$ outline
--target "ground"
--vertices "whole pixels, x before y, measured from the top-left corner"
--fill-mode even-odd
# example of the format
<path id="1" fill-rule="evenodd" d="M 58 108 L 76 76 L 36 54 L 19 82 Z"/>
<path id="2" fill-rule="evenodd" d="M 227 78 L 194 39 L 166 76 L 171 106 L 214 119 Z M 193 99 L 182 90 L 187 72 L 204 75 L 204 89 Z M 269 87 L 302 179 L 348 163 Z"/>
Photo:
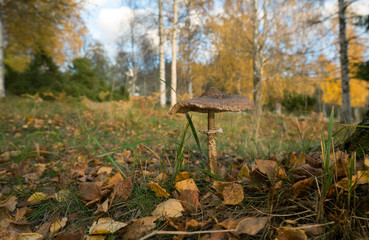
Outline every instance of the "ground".
<path id="1" fill-rule="evenodd" d="M 368 190 L 369 174 L 365 171 L 356 171 L 354 156 L 337 150 L 328 138 L 343 127 L 333 123 L 333 130 L 329 132 L 329 120 L 316 113 L 306 113 L 302 115 L 276 116 L 265 112 L 260 120 L 249 113 L 226 113 L 216 114 L 216 127 L 223 127 L 223 134 L 217 134 L 219 176 L 214 177 L 207 171 L 206 148 L 206 136 L 199 134 L 200 150 L 184 115 L 169 116 L 168 109 L 161 109 L 153 98 L 134 98 L 127 102 L 111 102 L 97 103 L 86 100 L 59 99 L 47 102 L 36 98 L 14 98 L 0 102 L 0 137 L 0 239 L 77 239 L 146 239 L 204 239 L 363 239 L 368 237 Z M 208 126 L 205 114 L 192 114 L 192 120 L 197 133 Z M 338 142 L 347 136 L 343 131 L 334 137 Z"/>

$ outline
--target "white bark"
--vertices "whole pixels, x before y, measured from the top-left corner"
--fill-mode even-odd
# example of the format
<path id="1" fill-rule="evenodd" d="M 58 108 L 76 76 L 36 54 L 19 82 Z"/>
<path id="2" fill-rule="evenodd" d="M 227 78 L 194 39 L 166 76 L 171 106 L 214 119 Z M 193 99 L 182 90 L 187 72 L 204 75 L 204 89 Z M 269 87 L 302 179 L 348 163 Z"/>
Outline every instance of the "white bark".
<path id="1" fill-rule="evenodd" d="M 175 105 L 177 101 L 176 90 L 177 92 L 177 77 L 176 66 L 177 60 L 176 62 L 177 52 L 177 47 L 176 49 L 177 41 L 177 31 L 178 11 L 178 4 L 177 0 L 174 0 L 173 5 L 173 15 L 174 13 L 173 19 L 173 23 L 172 42 L 172 55 L 171 74 L 171 88 L 172 86 L 171 95 L 171 106 Z"/>
<path id="2" fill-rule="evenodd" d="M 350 89 L 349 80 L 350 82 L 349 73 L 349 67 L 348 52 L 347 50 L 348 46 L 348 42 L 346 36 L 346 19 L 345 12 L 346 14 L 347 3 L 343 0 L 338 0 L 339 8 L 339 32 L 340 52 L 341 74 L 342 99 L 341 121 L 351 124 L 352 122 L 352 111 L 351 104 Z"/>
<path id="3" fill-rule="evenodd" d="M 164 35 L 163 31 L 164 26 L 163 15 L 163 0 L 159 0 L 159 60 L 160 64 L 159 68 L 160 74 L 160 79 L 163 81 L 160 81 L 160 103 L 161 107 L 165 107 L 166 103 L 166 85 L 164 81 L 165 81 L 165 58 L 164 39 Z"/>
<path id="4" fill-rule="evenodd" d="M 0 98 L 4 98 L 5 96 L 5 86 L 4 71 L 5 67 L 4 66 L 4 34 L 3 15 L 3 11 L 4 10 L 0 9 Z M 0 5 L 2 8 L 3 4 L 3 0 L 0 0 Z"/>

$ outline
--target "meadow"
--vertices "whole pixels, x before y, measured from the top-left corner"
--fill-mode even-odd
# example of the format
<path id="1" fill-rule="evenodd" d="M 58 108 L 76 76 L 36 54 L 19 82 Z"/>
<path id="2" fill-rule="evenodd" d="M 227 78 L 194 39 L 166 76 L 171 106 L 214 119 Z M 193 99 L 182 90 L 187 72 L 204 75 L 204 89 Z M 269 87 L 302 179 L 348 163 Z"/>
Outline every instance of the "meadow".
<path id="1" fill-rule="evenodd" d="M 347 239 L 367 237 L 367 174 L 353 169 L 354 157 L 339 151 L 335 146 L 348 135 L 346 129 L 319 114 L 306 112 L 279 116 L 266 112 L 258 119 L 252 112 L 216 114 L 216 127 L 223 128 L 223 134 L 217 134 L 217 146 L 220 171 L 216 179 L 208 173 L 206 160 L 207 138 L 198 132 L 201 152 L 183 114 L 173 116 L 168 114 L 169 108 L 162 109 L 153 97 L 132 97 L 130 101 L 94 102 L 87 99 L 80 101 L 66 98 L 49 101 L 30 96 L 26 97 L 10 97 L 0 103 L 0 221 L 13 231 L 2 231 L 3 236 L 18 237 L 31 232 L 34 239 L 100 239 L 172 239 L 174 234 L 179 239 L 282 239 L 330 239 L 338 237 Z M 163 216 L 152 213 L 168 198 L 180 200 L 185 208 L 172 217 L 167 211 Z M 197 131 L 208 128 L 205 114 L 192 113 L 192 122 Z M 335 141 L 328 140 L 333 134 Z M 186 187 L 178 186 L 185 181 Z"/>

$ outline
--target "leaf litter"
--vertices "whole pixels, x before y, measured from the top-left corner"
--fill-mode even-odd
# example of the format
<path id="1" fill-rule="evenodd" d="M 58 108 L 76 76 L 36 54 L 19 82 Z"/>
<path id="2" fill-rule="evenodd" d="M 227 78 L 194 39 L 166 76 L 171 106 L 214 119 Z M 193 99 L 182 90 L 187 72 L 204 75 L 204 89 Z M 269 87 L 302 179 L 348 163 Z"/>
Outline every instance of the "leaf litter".
<path id="1" fill-rule="evenodd" d="M 23 151 L 13 150 L 0 153 L 0 239 L 104 239 L 108 237 L 115 239 L 140 239 L 150 234 L 168 239 L 173 235 L 178 239 L 246 239 L 298 239 L 319 238 L 324 233 L 327 237 L 342 236 L 347 239 L 351 236 L 365 234 L 368 227 L 369 202 L 365 196 L 369 182 L 368 157 L 364 163 L 366 168 L 350 172 L 351 155 L 338 151 L 330 153 L 330 168 L 335 179 L 329 185 L 329 190 L 323 206 L 326 212 L 326 221 L 316 220 L 316 200 L 322 187 L 323 165 L 323 157 L 320 152 L 293 152 L 272 156 L 268 159 L 246 159 L 233 155 L 220 154 L 222 174 L 224 181 L 218 181 L 208 177 L 202 172 L 192 167 L 202 157 L 197 152 L 184 152 L 185 162 L 189 167 L 174 175 L 169 159 L 174 159 L 175 151 L 160 145 L 145 147 L 141 144 L 134 148 L 117 151 L 109 155 L 118 163 L 119 170 L 105 159 L 108 155 L 98 150 L 98 156 L 84 149 L 67 148 L 64 142 L 50 145 L 35 143 L 34 150 L 24 155 Z M 21 119 L 16 120 L 19 126 L 15 126 L 15 132 L 28 131 L 43 128 L 43 123 L 50 123 L 64 130 L 70 136 L 85 138 L 78 128 L 69 125 L 61 118 L 44 116 L 44 120 L 40 121 L 30 118 L 25 122 Z M 360 206 L 362 214 L 358 212 L 350 214 L 347 209 L 348 199 L 355 192 L 357 198 L 352 199 L 351 205 Z M 117 121 L 107 124 L 113 131 L 118 131 L 125 123 Z M 350 233 L 338 230 L 328 230 L 341 228 L 350 222 L 352 229 Z M 120 145 L 111 145 L 105 144 L 104 149 L 119 149 Z M 131 172 L 124 168 L 119 164 L 127 165 Z M 124 172 L 128 178 L 124 178 L 120 171 Z M 51 133 L 46 132 L 46 137 L 51 137 Z M 337 203 L 333 199 L 341 199 Z"/>

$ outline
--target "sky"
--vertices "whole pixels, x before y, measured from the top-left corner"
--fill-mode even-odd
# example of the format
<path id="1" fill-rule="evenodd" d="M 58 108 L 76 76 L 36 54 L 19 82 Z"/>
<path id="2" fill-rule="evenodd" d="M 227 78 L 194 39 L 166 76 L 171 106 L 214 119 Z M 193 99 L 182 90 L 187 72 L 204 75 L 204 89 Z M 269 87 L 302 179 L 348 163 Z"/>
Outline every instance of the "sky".
<path id="1" fill-rule="evenodd" d="M 129 23 L 132 16 L 132 11 L 127 5 L 124 0 L 87 0 L 84 17 L 89 33 L 92 38 L 102 42 L 109 56 L 113 58 L 114 54 L 117 50 L 115 44 L 119 39 L 121 37 L 122 33 L 129 30 Z M 369 15 L 369 0 L 359 0 L 352 5 L 356 13 L 362 15 Z M 156 1 L 153 2 L 155 3 L 147 4 L 135 12 L 138 15 L 143 15 L 151 13 L 156 10 Z M 324 6 L 328 12 L 334 12 L 337 7 L 337 0 L 325 1 Z M 157 30 L 152 28 L 149 32 L 153 40 L 154 44 L 158 44 Z"/>

